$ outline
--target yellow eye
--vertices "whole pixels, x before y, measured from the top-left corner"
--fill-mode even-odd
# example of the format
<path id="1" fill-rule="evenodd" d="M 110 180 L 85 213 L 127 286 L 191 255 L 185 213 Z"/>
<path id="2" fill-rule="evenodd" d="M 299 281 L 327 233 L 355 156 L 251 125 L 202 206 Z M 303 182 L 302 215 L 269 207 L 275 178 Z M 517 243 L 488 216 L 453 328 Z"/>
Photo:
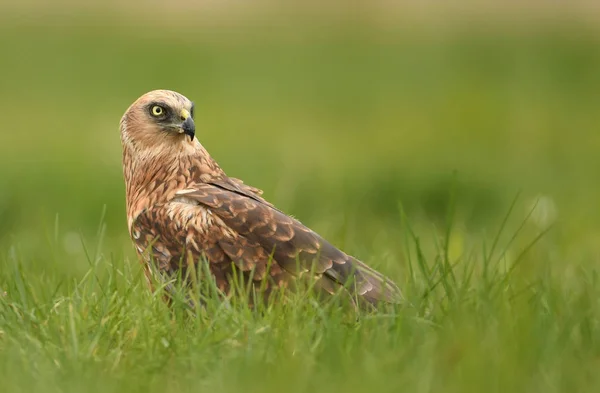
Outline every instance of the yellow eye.
<path id="1" fill-rule="evenodd" d="M 162 116 L 164 113 L 164 109 L 160 106 L 156 105 L 151 108 L 151 112 L 153 116 Z"/>

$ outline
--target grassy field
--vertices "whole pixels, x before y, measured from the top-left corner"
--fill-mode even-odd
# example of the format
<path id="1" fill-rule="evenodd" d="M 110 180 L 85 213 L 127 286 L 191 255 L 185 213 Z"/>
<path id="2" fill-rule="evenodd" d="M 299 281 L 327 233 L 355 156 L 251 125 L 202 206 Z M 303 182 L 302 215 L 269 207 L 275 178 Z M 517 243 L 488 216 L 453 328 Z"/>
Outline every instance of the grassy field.
<path id="1" fill-rule="evenodd" d="M 392 392 L 550 392 L 595 391 L 600 385 L 600 284 L 598 280 L 600 245 L 598 169 L 600 165 L 600 33 L 575 20 L 527 26 L 464 24 L 449 28 L 385 28 L 354 18 L 327 23 L 218 23 L 196 26 L 188 22 L 178 25 L 171 14 L 168 22 L 58 12 L 38 15 L 16 12 L 0 16 L 0 385 L 5 392 L 239 392 L 369 391 Z M 264 190 L 267 199 L 313 228 L 335 244 L 394 278 L 403 290 L 407 303 L 394 312 L 369 315 L 355 321 L 342 310 L 300 298 L 256 313 L 237 303 L 227 306 L 214 300 L 194 318 L 181 307 L 170 309 L 146 287 L 127 234 L 118 122 L 128 105 L 142 93 L 157 88 L 175 89 L 197 102 L 197 136 L 228 173 Z"/>

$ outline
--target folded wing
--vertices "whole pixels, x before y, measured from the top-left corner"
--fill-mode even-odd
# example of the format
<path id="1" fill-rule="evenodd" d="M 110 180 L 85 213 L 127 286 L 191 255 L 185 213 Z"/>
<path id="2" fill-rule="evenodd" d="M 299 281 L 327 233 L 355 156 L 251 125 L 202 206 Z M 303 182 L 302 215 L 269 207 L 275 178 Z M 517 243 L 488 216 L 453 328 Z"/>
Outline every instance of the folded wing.
<path id="1" fill-rule="evenodd" d="M 311 272 L 321 277 L 321 287 L 330 292 L 342 285 L 346 285 L 351 294 L 371 303 L 383 302 L 392 303 L 400 302 L 401 298 L 400 290 L 392 281 L 355 258 L 344 253 L 298 221 L 286 215 L 261 198 L 253 189 L 228 179 L 207 183 L 201 183 L 191 188 L 178 193 L 178 198 L 184 198 L 190 203 L 196 203 L 214 217 L 217 226 L 225 226 L 227 230 L 221 231 L 222 235 L 213 242 L 227 258 L 232 261 L 243 271 L 258 268 L 262 271 L 271 257 L 272 264 L 295 276 L 304 272 Z"/>

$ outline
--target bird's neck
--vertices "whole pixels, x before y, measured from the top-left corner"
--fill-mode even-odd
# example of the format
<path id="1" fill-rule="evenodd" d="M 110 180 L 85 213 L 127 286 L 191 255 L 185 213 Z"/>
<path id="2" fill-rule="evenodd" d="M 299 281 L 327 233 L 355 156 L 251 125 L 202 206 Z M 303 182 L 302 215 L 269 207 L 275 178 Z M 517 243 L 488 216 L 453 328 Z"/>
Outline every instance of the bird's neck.
<path id="1" fill-rule="evenodd" d="M 202 145 L 197 140 L 191 141 L 189 140 L 178 146 L 161 149 L 143 150 L 137 150 L 131 146 L 123 145 L 123 164 L 127 204 L 127 212 L 130 228 L 133 221 L 141 211 L 157 204 L 164 203 L 172 199 L 178 191 L 191 187 L 195 184 L 205 182 L 224 177 L 226 175 Z"/>

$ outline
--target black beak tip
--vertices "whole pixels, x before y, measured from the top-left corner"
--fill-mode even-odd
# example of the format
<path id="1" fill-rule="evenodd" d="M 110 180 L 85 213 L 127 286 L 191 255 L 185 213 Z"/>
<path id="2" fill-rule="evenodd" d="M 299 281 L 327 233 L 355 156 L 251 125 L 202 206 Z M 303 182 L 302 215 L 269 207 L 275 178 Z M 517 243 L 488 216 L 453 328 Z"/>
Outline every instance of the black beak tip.
<path id="1" fill-rule="evenodd" d="M 182 128 L 185 134 L 190 136 L 190 140 L 193 140 L 195 136 L 195 125 L 193 120 L 190 116 L 182 123 Z"/>

